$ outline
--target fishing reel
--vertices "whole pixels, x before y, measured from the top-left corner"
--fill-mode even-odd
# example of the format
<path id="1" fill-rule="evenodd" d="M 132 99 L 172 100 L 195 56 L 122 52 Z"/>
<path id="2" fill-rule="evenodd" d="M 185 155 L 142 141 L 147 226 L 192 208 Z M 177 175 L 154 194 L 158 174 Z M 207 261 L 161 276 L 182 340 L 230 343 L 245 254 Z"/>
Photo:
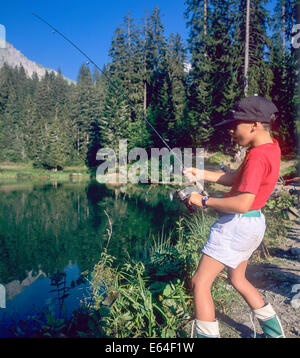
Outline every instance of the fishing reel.
<path id="1" fill-rule="evenodd" d="M 190 194 L 186 193 L 185 188 L 181 188 L 181 189 L 176 190 L 176 193 L 179 201 L 183 203 L 186 203 L 190 196 Z"/>
<path id="2" fill-rule="evenodd" d="M 190 193 L 187 193 L 184 187 L 180 189 L 176 190 L 176 194 L 179 201 L 186 205 L 188 209 L 191 213 L 195 212 L 194 208 L 187 206 L 187 203 L 190 196 Z"/>

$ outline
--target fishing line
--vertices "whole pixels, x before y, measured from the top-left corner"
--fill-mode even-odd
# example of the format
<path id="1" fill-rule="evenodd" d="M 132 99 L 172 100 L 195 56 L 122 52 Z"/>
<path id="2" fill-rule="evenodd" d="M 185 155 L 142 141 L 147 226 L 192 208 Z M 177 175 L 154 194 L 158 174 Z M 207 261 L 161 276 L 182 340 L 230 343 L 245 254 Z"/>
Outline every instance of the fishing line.
<path id="1" fill-rule="evenodd" d="M 54 27 L 49 23 L 38 15 L 34 13 L 31 14 L 36 17 L 39 20 L 44 23 L 51 28 L 53 33 L 57 33 L 58 34 L 69 43 L 76 49 L 91 63 L 101 72 L 113 87 L 113 88 L 121 94 L 128 102 L 134 109 L 138 115 L 142 117 L 145 121 L 152 129 L 162 141 L 169 150 L 169 151 L 173 153 L 175 159 L 177 159 L 181 166 L 182 170 L 183 170 L 182 162 L 182 158 L 179 157 L 170 147 L 165 140 L 154 127 L 146 118 L 144 114 L 139 111 L 131 100 L 126 93 L 125 93 L 118 87 L 115 84 L 105 72 L 101 69 L 99 67 L 87 54 L 83 51 L 72 41 L 68 38 L 56 28 Z"/>

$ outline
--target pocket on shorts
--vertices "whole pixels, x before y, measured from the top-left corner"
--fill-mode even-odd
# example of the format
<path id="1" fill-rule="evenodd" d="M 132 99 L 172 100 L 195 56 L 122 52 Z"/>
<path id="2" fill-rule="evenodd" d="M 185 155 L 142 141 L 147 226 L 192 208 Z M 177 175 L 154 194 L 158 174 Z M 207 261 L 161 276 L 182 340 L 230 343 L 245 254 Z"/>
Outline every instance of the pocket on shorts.
<path id="1" fill-rule="evenodd" d="M 223 216 L 221 218 L 212 225 L 211 229 L 216 230 L 221 233 L 230 230 L 234 221 L 236 220 L 236 218 L 235 214 L 231 214 Z"/>

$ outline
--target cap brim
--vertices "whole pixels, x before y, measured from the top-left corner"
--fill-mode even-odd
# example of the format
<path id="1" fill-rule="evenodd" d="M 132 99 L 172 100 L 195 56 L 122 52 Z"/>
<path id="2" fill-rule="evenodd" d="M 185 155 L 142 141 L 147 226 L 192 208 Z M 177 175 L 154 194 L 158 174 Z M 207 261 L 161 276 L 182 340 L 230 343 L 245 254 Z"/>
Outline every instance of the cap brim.
<path id="1" fill-rule="evenodd" d="M 226 120 L 219 123 L 214 126 L 216 127 L 225 126 L 231 123 L 238 121 L 237 119 L 229 119 L 231 120 Z"/>

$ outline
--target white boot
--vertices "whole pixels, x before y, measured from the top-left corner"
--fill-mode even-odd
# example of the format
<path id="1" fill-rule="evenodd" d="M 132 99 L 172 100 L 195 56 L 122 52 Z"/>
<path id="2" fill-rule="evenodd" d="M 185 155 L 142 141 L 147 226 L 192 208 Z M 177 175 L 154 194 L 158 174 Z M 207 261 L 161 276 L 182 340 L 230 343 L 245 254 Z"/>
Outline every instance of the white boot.
<path id="1" fill-rule="evenodd" d="M 193 339 L 194 326 L 195 324 L 196 330 L 197 338 L 220 338 L 219 328 L 218 323 L 216 320 L 212 322 L 197 320 L 196 318 L 193 322 L 191 339 L 192 337 Z"/>
<path id="2" fill-rule="evenodd" d="M 285 338 L 284 332 L 282 326 L 278 317 L 276 313 L 270 304 L 268 304 L 263 307 L 252 311 L 253 316 L 257 318 L 263 331 L 266 338 Z"/>

